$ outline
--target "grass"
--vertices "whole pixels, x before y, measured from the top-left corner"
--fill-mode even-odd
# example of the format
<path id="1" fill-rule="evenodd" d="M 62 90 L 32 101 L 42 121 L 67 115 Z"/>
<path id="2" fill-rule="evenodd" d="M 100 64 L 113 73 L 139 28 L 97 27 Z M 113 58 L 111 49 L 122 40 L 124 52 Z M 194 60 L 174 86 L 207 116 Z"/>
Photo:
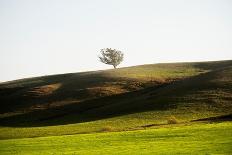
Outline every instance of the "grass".
<path id="1" fill-rule="evenodd" d="M 232 122 L 223 122 L 225 123 L 201 124 L 194 124 L 190 126 L 172 127 L 155 129 L 124 132 L 113 132 L 103 133 L 87 134 L 63 136 L 55 136 L 35 138 L 14 139 L 8 140 L 0 140 L 0 153 L 5 155 L 10 154 L 45 154 L 89 154 L 87 155 L 96 154 L 102 155 L 105 154 L 231 154 L 232 138 Z"/>
<path id="2" fill-rule="evenodd" d="M 176 118 L 175 116 L 171 116 L 167 119 L 167 123 L 170 124 L 178 124 L 179 122 Z"/>
<path id="3" fill-rule="evenodd" d="M 232 122 L 227 122 L 210 124 L 196 123 L 194 120 L 202 119 L 209 122 L 214 117 L 222 121 L 220 116 L 227 116 L 231 121 L 232 107 L 232 61 L 220 61 L 218 62 L 186 63 L 160 64 L 146 65 L 123 68 L 112 70 L 78 73 L 48 76 L 18 80 L 0 84 L 0 154 L 114 154 L 166 154 L 231 154 L 230 147 L 232 138 L 231 134 Z"/>
<path id="4" fill-rule="evenodd" d="M 201 118 L 207 118 L 215 115 L 215 113 L 203 111 L 185 113 L 184 110 L 181 114 L 179 110 L 175 111 L 168 111 L 157 111 L 159 112 L 154 111 L 138 113 L 126 115 L 105 119 L 87 122 L 62 125 L 49 126 L 35 127 L 3 127 L 5 126 L 0 127 L 0 140 L 3 139 L 25 138 L 36 137 L 52 136 L 63 135 L 69 135 L 76 134 L 91 133 L 102 132 L 105 127 L 111 127 L 115 131 L 122 131 L 142 129 L 146 126 L 152 124 L 160 125 L 161 124 L 168 124 L 167 119 L 174 114 L 177 119 L 178 117 L 178 122 L 181 123 L 187 122 Z M 218 115 L 224 114 L 226 113 L 218 113 Z"/>
<path id="5" fill-rule="evenodd" d="M 110 126 L 115 131 L 133 130 L 151 124 L 167 124 L 167 118 L 173 115 L 177 118 L 179 123 L 210 117 L 224 115 L 232 113 L 231 101 L 232 83 L 232 61 L 224 61 L 220 62 L 190 63 L 163 64 L 147 65 L 131 67 L 114 70 L 60 75 L 27 79 L 5 83 L 0 86 L 0 106 L 2 111 L 0 115 L 0 139 L 32 137 L 49 136 L 88 133 L 101 132 L 104 127 Z M 156 84 L 145 87 L 135 91 L 130 91 L 127 87 L 132 87 L 131 79 L 137 79 L 137 83 L 145 82 L 143 78 L 147 75 L 147 81 L 150 81 L 148 74 L 152 72 L 157 74 L 153 74 L 153 78 L 158 79 L 167 80 L 171 78 L 174 82 L 162 82 L 157 86 Z M 129 92 L 121 92 L 117 95 L 119 87 Z M 107 92 L 102 96 L 95 95 Z M 30 93 L 38 93 L 36 96 Z M 41 95 L 44 91 L 46 95 Z M 79 88 L 85 88 L 83 91 Z M 175 79 L 182 78 L 176 81 Z M 112 89 L 117 86 L 117 89 Z"/>
<path id="6" fill-rule="evenodd" d="M 54 108 L 63 107 L 67 105 L 71 105 L 86 101 L 87 100 L 120 94 L 143 89 L 151 86 L 155 86 L 164 84 L 174 80 L 192 76 L 208 71 L 211 68 L 203 69 L 195 66 L 195 63 L 178 63 L 176 64 L 169 64 L 147 65 L 138 66 L 123 68 L 112 70 L 90 72 L 76 73 L 48 76 L 40 77 L 18 80 L 0 84 L 0 113 L 5 116 L 14 115 L 18 113 L 26 113 L 37 110 L 44 110 Z M 229 62 L 221 62 L 223 64 Z"/>

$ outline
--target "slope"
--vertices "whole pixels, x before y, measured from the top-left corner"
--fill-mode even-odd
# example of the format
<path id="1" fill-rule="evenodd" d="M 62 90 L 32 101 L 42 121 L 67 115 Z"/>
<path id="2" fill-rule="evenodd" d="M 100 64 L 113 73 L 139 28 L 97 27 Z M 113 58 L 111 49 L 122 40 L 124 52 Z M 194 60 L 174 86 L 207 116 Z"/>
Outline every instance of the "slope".
<path id="1" fill-rule="evenodd" d="M 106 82 L 111 89 L 116 87 L 115 83 L 120 84 L 124 81 L 123 85 L 127 88 L 125 92 L 120 92 L 106 91 L 107 93 L 99 96 L 89 93 L 83 93 L 83 96 L 79 95 L 74 99 L 88 97 L 86 99 L 59 106 L 36 109 L 36 108 L 28 110 L 25 107 L 24 111 L 12 111 L 6 108 L 3 110 L 8 111 L 2 114 L 0 120 L 1 126 L 25 126 L 23 127 L 41 126 L 42 128 L 37 128 L 30 129 L 36 133 L 28 136 L 39 136 L 43 133 L 49 135 L 58 135 L 91 132 L 98 132 L 103 130 L 107 127 L 114 131 L 135 129 L 152 124 L 165 124 L 168 117 L 172 115 L 178 118 L 180 122 L 184 122 L 193 120 L 222 115 L 227 115 L 232 113 L 232 76 L 232 61 L 223 61 L 219 62 L 191 63 L 146 65 L 116 70 L 101 71 L 88 73 L 80 73 L 68 75 L 62 75 L 36 78 L 8 83 L 1 86 L 2 94 L 6 91 L 3 90 L 10 87 L 22 85 L 17 94 L 7 94 L 2 97 L 2 101 L 9 101 L 8 95 L 16 101 L 10 103 L 13 105 L 18 104 L 16 100 L 20 100 L 20 94 L 25 92 L 33 87 L 39 87 L 31 83 L 39 79 L 47 79 L 46 85 L 50 85 L 56 79 L 59 83 L 62 79 L 67 86 L 70 82 L 69 89 L 61 86 L 57 91 L 61 90 L 56 95 L 66 101 L 69 98 L 66 98 L 68 92 L 74 91 L 76 87 L 80 88 L 79 83 L 90 88 L 103 87 Z M 41 97 L 36 96 L 27 102 L 31 104 L 37 101 L 41 103 Z M 96 81 L 96 77 L 100 77 L 100 72 L 103 79 Z M 146 77 L 148 73 L 157 73 L 152 76 Z M 140 83 L 140 85 L 132 89 L 135 83 Z M 46 104 L 48 100 L 44 100 L 42 104 Z M 103 93 L 102 88 L 97 93 Z M 4 128 L 4 133 L 10 128 Z M 48 129 L 46 126 L 55 126 Z M 54 98 L 48 95 L 50 100 Z M 78 76 L 75 81 L 73 77 Z M 86 77 L 81 80 L 81 76 Z M 59 127 L 59 131 L 56 131 L 57 127 Z M 64 95 L 59 94 L 63 91 Z M 42 130 L 42 133 L 37 132 Z M 49 77 L 51 82 L 49 83 Z"/>

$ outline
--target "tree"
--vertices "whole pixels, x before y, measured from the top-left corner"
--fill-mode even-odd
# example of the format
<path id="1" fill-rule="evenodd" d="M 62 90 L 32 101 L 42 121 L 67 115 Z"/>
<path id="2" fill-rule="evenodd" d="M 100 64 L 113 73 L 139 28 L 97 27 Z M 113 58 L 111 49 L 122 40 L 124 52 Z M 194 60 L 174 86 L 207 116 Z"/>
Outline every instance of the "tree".
<path id="1" fill-rule="evenodd" d="M 114 69 L 115 68 L 123 61 L 124 55 L 121 51 L 115 49 L 107 48 L 105 49 L 101 49 L 100 54 L 101 52 L 101 56 L 99 56 L 99 58 L 101 62 L 109 65 L 113 65 Z"/>

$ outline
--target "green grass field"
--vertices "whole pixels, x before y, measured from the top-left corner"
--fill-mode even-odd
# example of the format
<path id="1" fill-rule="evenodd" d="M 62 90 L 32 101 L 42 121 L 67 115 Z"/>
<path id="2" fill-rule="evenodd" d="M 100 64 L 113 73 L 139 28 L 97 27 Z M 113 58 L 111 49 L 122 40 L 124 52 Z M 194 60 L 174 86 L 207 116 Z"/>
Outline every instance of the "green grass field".
<path id="1" fill-rule="evenodd" d="M 8 140 L 0 140 L 0 154 L 22 154 L 26 155 L 37 154 L 87 154 L 85 155 L 97 154 L 101 155 L 106 154 L 198 154 L 231 154 L 232 138 L 232 122 L 223 122 L 225 123 L 201 124 L 194 124 L 189 126 L 173 127 L 154 129 L 133 131 L 121 132 L 98 133 L 92 134 L 71 135 L 65 136 L 55 136 L 35 138 L 14 139 Z"/>
<path id="2" fill-rule="evenodd" d="M 232 109 L 232 61 L 182 63 L 162 64 L 155 64 L 136 66 L 110 70 L 76 73 L 31 78 L 1 83 L 0 86 L 0 154 L 114 154 L 154 154 L 232 154 L 231 147 Z M 174 124 L 170 123 L 170 118 L 175 118 Z M 201 119 L 206 119 L 202 123 Z"/>

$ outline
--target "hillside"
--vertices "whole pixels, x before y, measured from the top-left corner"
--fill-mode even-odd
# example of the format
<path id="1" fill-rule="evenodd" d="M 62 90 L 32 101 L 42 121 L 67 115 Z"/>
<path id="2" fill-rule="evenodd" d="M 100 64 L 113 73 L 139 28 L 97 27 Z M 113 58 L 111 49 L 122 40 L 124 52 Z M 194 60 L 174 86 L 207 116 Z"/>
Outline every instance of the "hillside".
<path id="1" fill-rule="evenodd" d="M 171 116 L 175 116 L 179 122 L 188 122 L 200 119 L 218 116 L 228 115 L 232 114 L 232 61 L 219 61 L 215 62 L 178 63 L 166 64 L 156 64 L 137 66 L 111 70 L 89 72 L 66 74 L 25 79 L 0 84 L 0 125 L 2 126 L 0 138 L 9 138 L 12 133 L 17 137 L 25 136 L 25 132 L 20 128 L 14 128 L 14 132 L 10 127 L 33 127 L 28 129 L 32 132 L 27 133 L 26 137 L 49 135 L 59 135 L 94 132 L 99 132 L 105 129 L 111 131 L 132 130 L 150 126 L 163 125 L 167 123 L 167 118 Z M 59 131 L 57 131 L 57 125 L 59 125 Z"/>

